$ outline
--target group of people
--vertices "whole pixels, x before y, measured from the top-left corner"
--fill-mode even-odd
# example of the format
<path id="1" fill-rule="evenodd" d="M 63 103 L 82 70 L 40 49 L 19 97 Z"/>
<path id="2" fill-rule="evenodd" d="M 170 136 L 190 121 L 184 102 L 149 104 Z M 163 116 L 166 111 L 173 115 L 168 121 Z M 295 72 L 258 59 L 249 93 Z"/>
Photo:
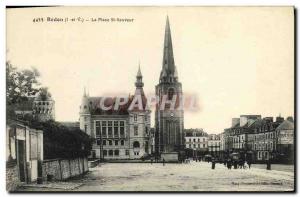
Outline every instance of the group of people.
<path id="1" fill-rule="evenodd" d="M 251 161 L 249 160 L 247 161 L 243 159 L 226 159 L 228 160 L 224 160 L 224 166 L 227 166 L 228 169 L 232 169 L 230 168 L 234 167 L 234 169 L 238 169 L 238 168 L 242 169 L 246 169 L 248 167 L 250 170 L 251 166 Z"/>

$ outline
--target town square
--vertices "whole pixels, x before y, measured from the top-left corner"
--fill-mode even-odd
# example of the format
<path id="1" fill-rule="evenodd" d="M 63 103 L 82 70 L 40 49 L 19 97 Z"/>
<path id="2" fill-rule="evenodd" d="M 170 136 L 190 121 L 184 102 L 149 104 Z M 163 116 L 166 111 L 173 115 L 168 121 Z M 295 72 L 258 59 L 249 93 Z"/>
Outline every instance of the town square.
<path id="1" fill-rule="evenodd" d="M 144 7 L 48 7 L 44 8 L 7 8 L 6 114 L 6 190 L 12 192 L 295 192 L 295 156 L 296 152 L 295 135 L 293 44 L 294 7 L 257 7 L 253 8 L 217 7 L 166 7 L 162 8 Z M 249 22 L 245 16 L 256 18 Z M 108 18 L 105 23 L 97 19 Z M 183 18 L 191 19 L 183 22 Z"/>
<path id="2" fill-rule="evenodd" d="M 293 169 L 282 165 L 274 165 L 274 170 L 270 171 L 265 170 L 265 165 L 255 165 L 250 169 L 233 169 L 229 172 L 227 168 L 222 164 L 217 164 L 215 170 L 211 170 L 211 163 L 203 162 L 196 162 L 194 161 L 188 164 L 166 164 L 164 167 L 162 163 L 130 163 L 104 163 L 97 167 L 91 168 L 89 173 L 81 178 L 67 182 L 62 184 L 58 183 L 51 183 L 43 185 L 39 187 L 28 185 L 20 188 L 20 191 L 97 191 L 101 192 L 124 191 L 163 191 L 167 192 L 174 191 L 203 191 L 207 192 L 216 191 L 257 191 L 258 189 L 261 191 L 289 191 L 293 190 L 293 184 L 294 178 Z"/>

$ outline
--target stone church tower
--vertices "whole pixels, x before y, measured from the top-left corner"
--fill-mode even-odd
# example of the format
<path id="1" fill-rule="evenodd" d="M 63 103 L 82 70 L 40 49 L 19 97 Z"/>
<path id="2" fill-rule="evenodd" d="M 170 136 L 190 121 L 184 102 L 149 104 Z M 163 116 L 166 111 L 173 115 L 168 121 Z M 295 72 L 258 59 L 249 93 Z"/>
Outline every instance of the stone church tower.
<path id="1" fill-rule="evenodd" d="M 178 152 L 184 148 L 184 112 L 182 107 L 180 107 L 180 101 L 182 97 L 182 84 L 178 80 L 178 75 L 176 67 L 174 62 L 172 42 L 169 21 L 167 16 L 165 31 L 164 43 L 163 56 L 162 69 L 160 75 L 159 83 L 156 87 L 156 95 L 159 99 L 159 105 L 156 106 L 155 118 L 156 138 L 155 145 L 156 143 L 156 151 L 163 158 L 167 161 L 173 161 L 178 160 Z"/>

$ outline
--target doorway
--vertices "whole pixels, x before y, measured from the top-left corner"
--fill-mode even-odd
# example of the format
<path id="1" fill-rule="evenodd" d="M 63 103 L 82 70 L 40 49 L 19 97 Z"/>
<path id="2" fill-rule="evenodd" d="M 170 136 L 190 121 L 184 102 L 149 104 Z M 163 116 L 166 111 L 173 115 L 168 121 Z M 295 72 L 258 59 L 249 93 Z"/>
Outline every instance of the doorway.
<path id="1" fill-rule="evenodd" d="M 17 158 L 19 173 L 19 177 L 21 182 L 25 182 L 26 180 L 26 171 L 25 173 L 26 167 L 26 158 L 25 145 L 25 141 L 23 140 L 17 140 Z"/>

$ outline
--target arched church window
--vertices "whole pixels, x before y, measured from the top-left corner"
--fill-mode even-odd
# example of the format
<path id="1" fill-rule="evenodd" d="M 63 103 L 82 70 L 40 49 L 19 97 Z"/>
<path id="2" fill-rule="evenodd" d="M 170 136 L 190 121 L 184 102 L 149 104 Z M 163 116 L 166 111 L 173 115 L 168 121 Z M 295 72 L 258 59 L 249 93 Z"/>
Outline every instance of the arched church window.
<path id="1" fill-rule="evenodd" d="M 168 93 L 168 99 L 171 100 L 172 100 L 174 93 L 174 89 L 173 88 L 169 88 Z"/>

